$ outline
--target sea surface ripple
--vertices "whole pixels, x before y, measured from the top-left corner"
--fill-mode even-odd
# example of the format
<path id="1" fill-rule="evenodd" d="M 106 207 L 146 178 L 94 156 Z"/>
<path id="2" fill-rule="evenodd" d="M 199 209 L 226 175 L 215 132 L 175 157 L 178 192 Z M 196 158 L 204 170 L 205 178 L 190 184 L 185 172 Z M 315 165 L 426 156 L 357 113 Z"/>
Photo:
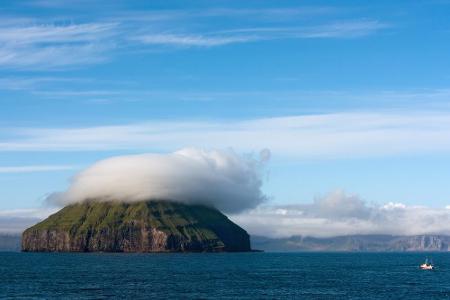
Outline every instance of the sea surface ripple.
<path id="1" fill-rule="evenodd" d="M 156 254 L 60 253 L 24 253 L 2 252 L 0 256 L 0 299 L 149 299 L 350 299 L 450 299 L 450 253 L 247 253 L 238 253 Z M 436 266 L 435 271 L 420 271 L 417 266 L 424 261 L 425 256 L 432 258 Z"/>

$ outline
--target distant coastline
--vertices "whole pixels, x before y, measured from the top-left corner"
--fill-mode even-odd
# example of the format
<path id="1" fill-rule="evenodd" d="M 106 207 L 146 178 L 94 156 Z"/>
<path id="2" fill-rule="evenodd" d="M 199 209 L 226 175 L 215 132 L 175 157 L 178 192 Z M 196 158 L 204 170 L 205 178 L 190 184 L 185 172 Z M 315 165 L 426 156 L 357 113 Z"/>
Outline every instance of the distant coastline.
<path id="1" fill-rule="evenodd" d="M 3 252 L 7 251 L 12 252 L 17 252 L 21 251 L 21 234 L 17 233 L 18 234 L 10 233 L 0 233 L 0 251 Z"/>
<path id="2" fill-rule="evenodd" d="M 251 236 L 252 248 L 259 249 L 270 252 L 297 252 L 301 251 L 316 252 L 415 252 L 428 252 L 435 251 L 446 252 L 450 251 L 450 236 L 440 235 L 422 235 L 404 236 L 382 235 L 349 235 L 345 236 L 341 236 L 321 238 L 302 236 L 294 236 L 287 238 L 271 238 L 259 236 Z"/>

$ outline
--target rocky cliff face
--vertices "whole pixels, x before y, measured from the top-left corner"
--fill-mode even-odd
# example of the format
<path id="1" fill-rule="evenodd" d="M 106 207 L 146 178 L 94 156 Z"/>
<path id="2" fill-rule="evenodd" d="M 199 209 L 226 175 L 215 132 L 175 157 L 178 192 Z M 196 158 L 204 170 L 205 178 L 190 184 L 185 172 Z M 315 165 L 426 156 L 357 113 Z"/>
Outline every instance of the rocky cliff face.
<path id="1" fill-rule="evenodd" d="M 105 202 L 95 202 L 91 201 L 67 206 L 60 211 L 25 231 L 22 237 L 22 251 L 69 252 L 91 252 L 95 251 L 114 252 L 185 252 L 250 251 L 250 241 L 247 232 L 232 222 L 224 215 L 215 209 L 202 206 L 194 206 L 165 201 L 152 201 L 133 203 Z"/>

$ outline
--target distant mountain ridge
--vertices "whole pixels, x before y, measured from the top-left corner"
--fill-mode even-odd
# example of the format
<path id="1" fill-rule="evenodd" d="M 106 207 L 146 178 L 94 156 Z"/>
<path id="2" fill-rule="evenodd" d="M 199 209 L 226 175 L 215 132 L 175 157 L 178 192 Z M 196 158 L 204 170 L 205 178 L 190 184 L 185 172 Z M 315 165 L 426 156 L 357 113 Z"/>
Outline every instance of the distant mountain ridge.
<path id="1" fill-rule="evenodd" d="M 325 238 L 320 238 L 299 236 L 295 236 L 287 238 L 270 238 L 258 236 L 251 236 L 252 248 L 267 251 L 293 252 L 298 251 L 310 251 L 314 252 L 325 251 L 362 252 L 368 252 L 423 251 L 450 251 L 450 236 L 438 235 L 395 236 L 389 235 L 351 235 L 347 236 L 341 236 Z"/>
<path id="2" fill-rule="evenodd" d="M 17 252 L 15 251 L 20 251 L 21 247 L 21 236 L 18 234 L 9 234 L 3 233 L 5 234 L 0 234 L 0 251 L 12 251 Z"/>

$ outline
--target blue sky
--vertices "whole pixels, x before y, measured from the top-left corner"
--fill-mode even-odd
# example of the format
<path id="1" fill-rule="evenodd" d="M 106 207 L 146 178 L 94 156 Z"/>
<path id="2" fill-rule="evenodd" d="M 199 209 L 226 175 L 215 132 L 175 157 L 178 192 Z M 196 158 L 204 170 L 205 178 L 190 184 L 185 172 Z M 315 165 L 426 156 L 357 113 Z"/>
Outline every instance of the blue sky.
<path id="1" fill-rule="evenodd" d="M 183 147 L 222 148 L 232 147 L 239 153 L 256 153 L 267 147 L 272 153 L 263 189 L 273 204 L 309 203 L 314 197 L 339 189 L 358 194 L 368 202 L 384 203 L 393 202 L 442 208 L 450 203 L 450 105 L 450 25 L 448 1 L 293 1 L 194 1 L 153 1 L 144 5 L 139 1 L 96 2 L 88 1 L 46 1 L 0 2 L 0 209 L 6 210 L 39 207 L 48 193 L 65 189 L 71 176 L 97 160 L 116 155 L 151 152 L 171 152 Z"/>

